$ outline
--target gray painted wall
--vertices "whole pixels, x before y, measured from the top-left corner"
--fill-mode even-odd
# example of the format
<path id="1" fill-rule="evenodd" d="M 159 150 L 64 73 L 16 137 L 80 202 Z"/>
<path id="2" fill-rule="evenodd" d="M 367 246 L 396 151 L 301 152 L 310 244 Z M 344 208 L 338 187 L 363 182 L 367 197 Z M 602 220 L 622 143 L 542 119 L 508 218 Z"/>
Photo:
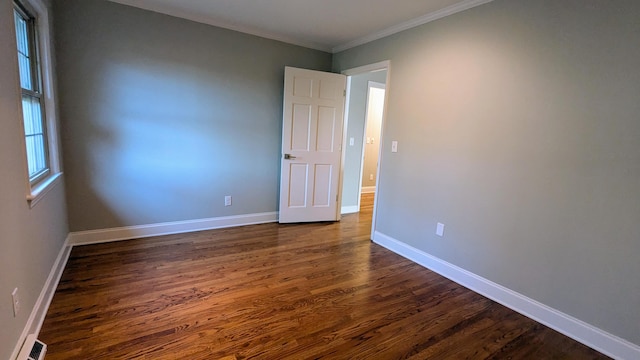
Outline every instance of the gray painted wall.
<path id="1" fill-rule="evenodd" d="M 338 71 L 387 59 L 391 60 L 390 100 L 381 168 L 377 230 L 383 233 L 518 292 L 636 344 L 640 344 L 640 176 L 640 101 L 640 21 L 640 2 L 633 0 L 602 1 L 598 0 L 499 0 L 335 55 L 334 70 Z M 444 239 L 434 236 L 437 221 L 446 224 Z M 399 140 L 399 153 L 390 153 L 390 141 Z"/>
<path id="2" fill-rule="evenodd" d="M 320 70 L 331 70 L 331 54 L 282 43 L 105 1 L 55 1 L 61 112 L 70 227 L 74 231 L 277 211 L 281 144 L 282 100 L 285 65 Z M 233 195 L 233 207 L 224 207 L 224 195 Z"/>
<path id="3" fill-rule="evenodd" d="M 362 167 L 362 155 L 365 126 L 366 101 L 367 99 L 368 81 L 373 81 L 382 83 L 386 82 L 387 71 L 380 71 L 355 75 L 351 77 L 351 81 L 347 130 L 345 158 L 343 181 L 342 207 L 357 206 L 360 186 L 360 174 Z M 349 140 L 352 136 L 354 139 L 354 146 L 349 146 Z"/>
<path id="4" fill-rule="evenodd" d="M 12 1 L 0 1 L 0 77 L 0 250 L 0 329 L 0 359 L 8 359 L 18 341 L 58 254 L 68 233 L 64 191 L 64 184 L 59 184 L 48 193 L 31 210 L 26 200 L 26 194 L 28 178 L 24 148 L 22 121 L 15 38 Z M 21 303 L 21 311 L 17 317 L 13 316 L 11 293 L 17 286 Z"/>

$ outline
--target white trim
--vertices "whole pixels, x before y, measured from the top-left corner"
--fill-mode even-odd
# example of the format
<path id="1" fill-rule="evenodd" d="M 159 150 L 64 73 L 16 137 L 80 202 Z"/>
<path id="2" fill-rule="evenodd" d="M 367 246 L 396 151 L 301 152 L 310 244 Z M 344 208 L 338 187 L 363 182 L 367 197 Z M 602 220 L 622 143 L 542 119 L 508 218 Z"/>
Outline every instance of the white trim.
<path id="1" fill-rule="evenodd" d="M 57 109 L 55 95 L 54 75 L 52 51 L 52 39 L 50 31 L 49 13 L 48 8 L 41 0 L 19 0 L 33 9 L 36 21 L 38 41 L 37 42 L 42 80 L 45 121 L 43 125 L 46 129 L 46 134 L 48 146 L 49 169 L 50 173 L 45 179 L 32 187 L 29 179 L 28 166 L 25 167 L 26 198 L 31 209 L 59 182 L 61 177 L 60 146 L 57 118 Z M 22 151 L 25 164 L 28 164 L 24 131 L 22 134 Z M 19 100 L 20 115 L 22 122 L 22 101 Z M 22 91 L 18 82 L 17 84 L 18 94 Z M 13 35 L 15 40 L 15 29 Z"/>
<path id="2" fill-rule="evenodd" d="M 373 88 L 382 89 L 385 93 L 383 99 L 383 113 L 383 117 L 386 105 L 386 85 L 387 84 L 373 81 L 368 81 L 367 86 L 365 106 L 365 113 L 364 130 L 362 142 L 362 154 L 360 174 L 359 184 L 361 184 L 360 199 L 362 194 L 376 193 L 376 187 L 379 174 L 378 168 L 380 163 L 380 158 L 382 154 L 381 150 L 382 146 L 379 146 L 376 162 L 376 176 L 375 181 L 376 185 L 372 186 L 362 186 L 364 177 L 364 169 L 366 161 L 366 148 L 370 124 L 369 123 L 369 113 L 371 89 Z M 381 117 L 379 132 L 380 135 L 382 134 L 382 119 Z M 382 135 L 378 140 L 381 145 L 382 143 Z"/>
<path id="3" fill-rule="evenodd" d="M 180 10 L 158 3 L 150 4 L 146 2 L 143 3 L 138 0 L 108 0 L 117 3 L 163 14 L 213 26 L 268 39 L 282 42 L 303 47 L 322 51 L 330 53 L 332 49 L 330 45 L 310 41 L 306 41 L 296 38 L 273 33 L 247 26 L 238 25 L 223 21 L 213 19 L 208 16 L 200 14 L 196 14 Z"/>
<path id="4" fill-rule="evenodd" d="M 358 205 L 353 205 L 351 206 L 342 206 L 341 211 L 342 214 L 346 214 L 355 213 L 359 212 L 360 210 Z"/>
<path id="5" fill-rule="evenodd" d="M 142 2 L 138 0 L 109 0 L 116 3 L 139 8 L 210 25 L 260 37 L 327 52 L 336 53 L 373 41 L 392 35 L 396 33 L 434 21 L 474 7 L 488 3 L 494 0 L 466 0 L 442 9 L 370 34 L 365 36 L 334 47 L 316 42 L 303 40 L 289 36 L 269 32 L 251 27 L 234 24 L 220 20 L 216 20 L 201 14 L 196 14 L 181 10 L 157 3 L 152 5 L 146 2 Z"/>
<path id="6" fill-rule="evenodd" d="M 368 88 L 375 88 L 379 89 L 386 90 L 386 85 L 387 84 L 374 81 L 368 81 Z"/>
<path id="7" fill-rule="evenodd" d="M 389 60 L 379 62 L 361 66 L 354 68 L 348 69 L 341 72 L 343 75 L 350 76 L 357 75 L 365 73 L 379 71 L 388 70 L 390 64 Z"/>
<path id="8" fill-rule="evenodd" d="M 18 355 L 21 348 L 26 338 L 30 334 L 39 334 L 48 310 L 68 260 L 72 247 L 68 245 L 69 237 L 67 237 L 55 261 L 37 300 L 32 310 L 21 335 L 12 353 L 10 359 L 15 359 Z"/>
<path id="9" fill-rule="evenodd" d="M 350 106 L 351 85 L 352 77 L 344 75 L 346 76 L 345 101 L 343 120 L 341 155 L 340 169 L 338 191 L 338 203 L 341 208 L 341 213 L 336 217 L 339 222 L 342 214 L 355 212 L 347 210 L 351 207 L 342 206 L 343 201 L 344 176 L 346 160 L 346 153 L 349 147 L 347 139 L 348 135 L 348 130 Z M 356 204 L 357 210 L 356 212 L 359 211 L 360 203 L 359 196 Z"/>
<path id="10" fill-rule="evenodd" d="M 361 193 L 364 194 L 371 193 L 375 193 L 376 189 L 376 186 L 363 186 L 361 189 Z"/>
<path id="11" fill-rule="evenodd" d="M 212 218 L 161 223 L 105 229 L 75 232 L 69 233 L 69 244 L 75 246 L 116 241 L 148 237 L 191 232 L 223 228 L 249 225 L 276 222 L 278 218 L 278 212 L 269 212 L 267 213 L 261 213 Z"/>
<path id="12" fill-rule="evenodd" d="M 348 49 L 374 41 L 397 33 L 403 31 L 425 24 L 469 9 L 478 6 L 491 2 L 492 0 L 466 0 L 434 12 L 429 13 L 417 18 L 393 26 L 383 30 L 379 31 L 373 33 L 332 48 L 331 50 L 334 54 Z"/>
<path id="13" fill-rule="evenodd" d="M 369 123 L 369 111 L 370 85 L 371 81 L 368 81 L 366 92 L 366 95 L 364 107 L 364 122 L 363 127 L 361 152 L 360 164 L 358 185 L 360 185 L 360 190 L 358 194 L 358 204 L 360 207 L 361 203 L 362 194 L 365 193 L 364 188 L 362 185 L 363 183 L 364 176 L 365 158 L 366 152 L 368 123 Z M 382 142 L 381 136 L 378 141 Z M 375 187 L 373 188 L 374 192 L 375 192 Z M 380 156 L 380 153 L 377 155 Z"/>
<path id="14" fill-rule="evenodd" d="M 449 279 L 553 329 L 608 356 L 618 359 L 640 359 L 640 346 L 618 337 L 523 295 L 429 254 L 410 246 L 380 232 L 374 232 L 372 241 Z"/>
<path id="15" fill-rule="evenodd" d="M 58 184 L 61 182 L 62 177 L 62 173 L 60 172 L 47 178 L 41 182 L 31 189 L 31 193 L 27 195 L 27 200 L 29 203 L 30 208 L 32 208 L 51 190 Z"/>
<path id="16" fill-rule="evenodd" d="M 388 113 L 391 76 L 391 60 L 385 60 L 379 62 L 344 70 L 341 73 L 349 77 L 352 76 L 365 73 L 385 70 L 387 71 L 386 75 L 385 86 L 386 87 L 383 114 L 380 137 L 380 144 L 378 157 L 379 161 L 377 168 L 376 179 L 376 185 L 372 215 L 371 228 L 371 237 L 376 232 L 377 218 L 377 202 L 379 198 L 378 194 L 381 187 L 380 172 L 381 174 L 382 160 L 382 156 L 384 148 L 384 144 L 385 138 L 384 131 L 386 124 Z M 361 175 L 359 184 L 362 184 L 362 170 Z M 360 206 L 360 201 L 361 195 L 358 198 L 358 206 Z"/>

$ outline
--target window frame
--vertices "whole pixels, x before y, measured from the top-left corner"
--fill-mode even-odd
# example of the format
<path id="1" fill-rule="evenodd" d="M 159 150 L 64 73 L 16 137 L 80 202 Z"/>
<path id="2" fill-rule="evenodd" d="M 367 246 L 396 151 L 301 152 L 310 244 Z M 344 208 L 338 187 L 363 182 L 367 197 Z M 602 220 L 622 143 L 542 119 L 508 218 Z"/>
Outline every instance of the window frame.
<path id="1" fill-rule="evenodd" d="M 42 136 L 42 150 L 44 161 L 43 168 L 33 175 L 29 174 L 30 185 L 34 186 L 47 177 L 50 173 L 50 164 L 48 144 L 48 138 L 46 122 L 46 110 L 43 97 L 42 86 L 42 72 L 40 68 L 41 61 L 40 56 L 38 36 L 37 21 L 30 10 L 23 3 L 14 2 L 14 12 L 25 22 L 27 54 L 21 54 L 29 59 L 29 77 L 30 83 L 28 89 L 24 87 L 21 80 L 21 92 L 23 103 L 25 97 L 38 102 L 40 109 L 40 113 L 39 126 L 42 130 L 34 134 L 29 134 L 25 133 L 25 138 L 33 137 L 38 135 Z M 17 50 L 20 55 L 21 53 L 19 46 Z M 27 161 L 29 165 L 29 157 L 27 155 Z"/>
<path id="2" fill-rule="evenodd" d="M 15 33 L 13 38 L 16 39 L 16 67 L 18 76 L 17 83 L 19 91 L 19 102 L 23 148 L 27 189 L 27 200 L 31 208 L 60 181 L 62 175 L 59 157 L 58 137 L 52 63 L 50 30 L 48 8 L 41 0 L 13 0 L 13 8 L 21 17 L 27 21 L 30 53 L 32 51 L 30 66 L 31 81 L 33 90 L 23 88 L 20 77 L 20 70 L 18 62 L 18 45 Z M 27 153 L 27 135 L 25 131 L 25 121 L 23 105 L 23 98 L 26 96 L 39 99 L 40 105 L 42 128 L 42 133 L 44 144 L 43 148 L 46 161 L 45 169 L 31 177 L 29 173 L 29 161 Z M 14 33 L 16 27 L 14 22 Z"/>

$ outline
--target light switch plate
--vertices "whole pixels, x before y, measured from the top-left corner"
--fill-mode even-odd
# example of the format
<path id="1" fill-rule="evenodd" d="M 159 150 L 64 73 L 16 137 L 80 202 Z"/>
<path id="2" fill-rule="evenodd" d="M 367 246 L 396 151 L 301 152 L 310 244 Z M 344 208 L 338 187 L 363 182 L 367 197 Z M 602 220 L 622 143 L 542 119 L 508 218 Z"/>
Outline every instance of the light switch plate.
<path id="1" fill-rule="evenodd" d="M 392 141 L 391 148 L 391 152 L 393 153 L 397 153 L 398 151 L 398 141 Z"/>
<path id="2" fill-rule="evenodd" d="M 18 288 L 15 288 L 12 293 L 12 297 L 13 309 L 14 317 L 17 317 L 20 311 L 20 300 L 18 290 Z"/>
<path id="3" fill-rule="evenodd" d="M 436 235 L 440 236 L 441 238 L 444 234 L 444 231 L 445 225 L 441 223 L 438 222 L 437 224 L 436 231 Z"/>
<path id="4" fill-rule="evenodd" d="M 354 137 L 351 137 L 349 141 L 349 145 L 352 146 L 354 146 L 355 140 L 354 142 Z"/>

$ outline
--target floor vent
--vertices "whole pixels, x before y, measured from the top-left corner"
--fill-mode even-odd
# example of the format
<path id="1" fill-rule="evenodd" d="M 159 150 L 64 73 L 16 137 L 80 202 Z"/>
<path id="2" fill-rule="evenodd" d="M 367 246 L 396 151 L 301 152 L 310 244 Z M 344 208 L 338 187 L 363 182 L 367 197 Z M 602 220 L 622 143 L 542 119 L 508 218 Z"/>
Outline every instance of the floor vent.
<path id="1" fill-rule="evenodd" d="M 30 334 L 32 335 L 28 335 L 18 356 L 16 360 L 44 360 L 47 348 L 46 344 L 45 344 L 37 339 L 35 334 Z"/>

